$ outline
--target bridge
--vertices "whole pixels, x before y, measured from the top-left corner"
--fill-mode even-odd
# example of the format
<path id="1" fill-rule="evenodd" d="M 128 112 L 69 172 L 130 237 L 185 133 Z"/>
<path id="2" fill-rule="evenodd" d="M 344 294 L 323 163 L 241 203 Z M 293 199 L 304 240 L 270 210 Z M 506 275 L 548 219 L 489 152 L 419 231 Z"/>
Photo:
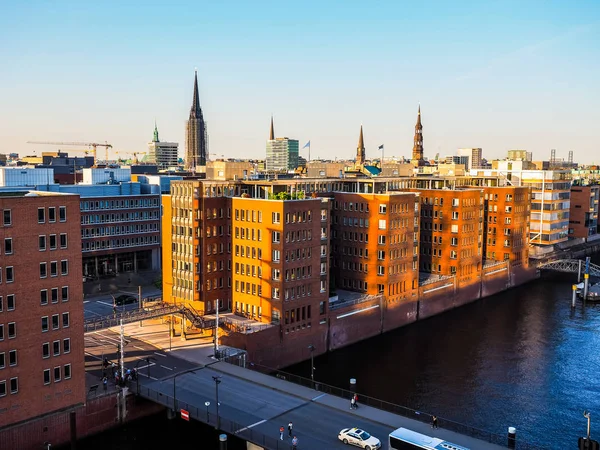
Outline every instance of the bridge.
<path id="1" fill-rule="evenodd" d="M 574 259 L 570 259 L 566 260 L 559 260 L 547 262 L 537 266 L 538 269 L 543 270 L 551 270 L 561 272 L 574 273 L 578 274 L 581 269 L 581 273 L 583 273 L 585 269 L 585 261 Z M 591 276 L 600 277 L 600 266 L 599 266 L 590 262 L 589 267 L 589 273 Z"/>
<path id="2" fill-rule="evenodd" d="M 242 365 L 214 359 L 197 367 L 160 380 L 142 379 L 131 385 L 131 391 L 136 395 L 164 406 L 172 416 L 184 414 L 191 420 L 199 421 L 259 446 L 264 449 L 290 449 L 290 439 L 287 432 L 287 424 L 291 421 L 293 425 L 293 434 L 299 438 L 299 449 L 348 449 L 336 436 L 342 428 L 361 427 L 381 440 L 383 448 L 387 448 L 387 437 L 392 430 L 402 426 L 427 435 L 432 435 L 472 449 L 499 450 L 506 447 L 506 435 L 495 434 L 443 419 L 438 417 L 439 429 L 432 431 L 430 427 L 431 415 L 365 396 L 359 394 L 359 409 L 349 409 L 351 392 L 278 371 L 252 365 L 254 371 L 243 367 L 243 361 L 229 356 L 228 361 Z M 519 449 L 533 450 L 537 448 L 519 440 Z M 279 429 L 282 425 L 285 429 L 284 439 L 280 440 Z M 270 370 L 271 374 L 262 373 Z"/>

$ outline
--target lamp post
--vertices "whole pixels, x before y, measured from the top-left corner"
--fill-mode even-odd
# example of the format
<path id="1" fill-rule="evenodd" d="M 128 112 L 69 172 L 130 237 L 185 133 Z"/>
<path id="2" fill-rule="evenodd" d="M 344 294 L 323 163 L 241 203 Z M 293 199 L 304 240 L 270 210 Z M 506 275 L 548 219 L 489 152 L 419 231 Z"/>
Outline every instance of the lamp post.
<path id="1" fill-rule="evenodd" d="M 209 417 L 209 409 L 210 403 L 211 402 L 207 401 L 205 403 L 206 408 L 207 420 L 207 424 L 208 424 L 210 420 Z"/>
<path id="2" fill-rule="evenodd" d="M 221 382 L 221 377 L 219 376 L 212 376 L 213 380 L 215 381 L 216 391 L 216 412 L 217 418 L 216 429 L 219 430 L 220 428 L 220 423 L 219 404 L 219 400 L 218 396 L 219 392 L 219 385 Z"/>
<path id="3" fill-rule="evenodd" d="M 190 373 L 194 373 L 198 370 L 203 368 L 207 366 L 199 366 L 201 367 L 197 367 L 190 369 L 184 371 L 176 374 L 173 378 L 173 410 L 175 411 L 177 410 L 176 389 L 176 380 L 179 376 Z"/>
<path id="4" fill-rule="evenodd" d="M 309 351 L 310 349 L 311 361 L 311 381 L 314 389 L 314 352 L 315 348 L 311 343 L 308 347 Z"/>

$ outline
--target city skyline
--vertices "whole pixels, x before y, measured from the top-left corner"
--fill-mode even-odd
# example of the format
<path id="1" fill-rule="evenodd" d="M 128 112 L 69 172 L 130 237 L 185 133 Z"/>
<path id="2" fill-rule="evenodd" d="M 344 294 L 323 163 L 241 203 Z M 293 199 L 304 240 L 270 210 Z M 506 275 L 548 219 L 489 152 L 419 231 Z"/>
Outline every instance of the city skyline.
<path id="1" fill-rule="evenodd" d="M 549 159 L 552 147 L 565 160 L 572 149 L 576 162 L 599 163 L 596 105 L 600 98 L 594 83 L 599 71 L 600 9 L 593 1 L 570 6 L 508 2 L 501 5 L 433 4 L 425 13 L 417 5 L 344 3 L 344 8 L 307 2 L 300 5 L 206 5 L 182 4 L 166 7 L 155 5 L 83 5 L 67 2 L 60 5 L 9 5 L 1 23 L 0 37 L 9 44 L 1 51 L 6 67 L 0 72 L 2 153 L 36 154 L 59 147 L 34 147 L 25 143 L 30 140 L 110 142 L 118 152 L 145 151 L 156 118 L 166 141 L 179 143 L 182 157 L 185 145 L 185 122 L 189 113 L 190 77 L 197 66 L 200 99 L 210 136 L 210 157 L 265 158 L 265 124 L 273 112 L 280 135 L 311 143 L 311 157 L 351 159 L 356 155 L 356 132 L 363 123 L 367 158 L 379 158 L 378 145 L 385 144 L 385 157 L 410 157 L 413 144 L 415 111 L 420 102 L 423 111 L 424 157 L 454 155 L 459 148 L 482 147 L 484 159 L 504 158 L 508 149 L 527 149 L 535 160 Z"/>

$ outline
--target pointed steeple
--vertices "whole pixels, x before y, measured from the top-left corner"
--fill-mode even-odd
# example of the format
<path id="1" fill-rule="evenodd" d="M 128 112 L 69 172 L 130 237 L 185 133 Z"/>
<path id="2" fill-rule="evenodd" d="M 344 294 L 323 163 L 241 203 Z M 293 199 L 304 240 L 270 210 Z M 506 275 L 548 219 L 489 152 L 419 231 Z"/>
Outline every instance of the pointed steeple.
<path id="1" fill-rule="evenodd" d="M 205 122 L 200 104 L 199 97 L 197 70 L 195 70 L 193 93 L 193 99 L 189 117 L 186 127 L 186 139 L 185 168 L 191 171 L 195 171 L 196 167 L 201 166 L 205 166 L 208 154 L 208 136 Z"/>
<path id="2" fill-rule="evenodd" d="M 417 121 L 415 127 L 414 142 L 411 162 L 415 165 L 423 165 L 424 159 L 423 138 L 422 131 L 423 127 L 421 121 L 421 114 L 420 105 L 419 103 Z"/>
<path id="3" fill-rule="evenodd" d="M 156 120 L 155 121 L 155 126 L 153 136 L 153 142 L 159 142 L 159 135 L 157 127 Z"/>
<path id="4" fill-rule="evenodd" d="M 360 132 L 357 149 L 356 162 L 357 165 L 362 164 L 364 164 L 365 160 L 365 150 L 363 134 L 363 127 L 361 123 L 361 125 Z"/>
<path id="5" fill-rule="evenodd" d="M 271 115 L 270 131 L 269 140 L 275 140 L 274 127 L 273 115 Z"/>
<path id="6" fill-rule="evenodd" d="M 199 97 L 198 84 L 197 74 L 197 70 L 195 70 L 194 86 L 193 91 L 193 101 L 190 112 L 190 118 L 195 118 L 197 119 L 202 117 L 202 113 L 200 105 Z"/>

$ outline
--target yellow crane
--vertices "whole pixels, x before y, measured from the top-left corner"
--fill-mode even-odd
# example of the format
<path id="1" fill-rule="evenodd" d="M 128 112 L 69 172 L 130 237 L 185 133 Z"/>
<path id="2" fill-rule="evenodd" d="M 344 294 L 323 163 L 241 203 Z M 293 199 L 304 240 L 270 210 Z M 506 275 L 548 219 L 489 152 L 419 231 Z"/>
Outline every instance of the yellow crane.
<path id="1" fill-rule="evenodd" d="M 114 147 L 106 142 L 104 144 L 98 143 L 76 142 L 64 142 L 42 141 L 29 141 L 26 143 L 31 144 L 54 145 L 79 146 L 87 146 L 92 148 L 92 152 L 94 159 L 94 163 L 97 164 L 97 147 L 105 147 L 106 151 L 105 156 L 106 154 L 106 162 L 108 162 L 108 149 Z"/>
<path id="2" fill-rule="evenodd" d="M 137 164 L 139 163 L 138 155 L 144 155 L 147 153 L 145 152 L 116 152 L 117 155 L 120 155 L 119 154 L 132 156 L 134 158 L 130 158 L 132 162 L 132 163 Z M 118 159 L 124 162 L 125 162 L 125 160 L 121 158 Z"/>

